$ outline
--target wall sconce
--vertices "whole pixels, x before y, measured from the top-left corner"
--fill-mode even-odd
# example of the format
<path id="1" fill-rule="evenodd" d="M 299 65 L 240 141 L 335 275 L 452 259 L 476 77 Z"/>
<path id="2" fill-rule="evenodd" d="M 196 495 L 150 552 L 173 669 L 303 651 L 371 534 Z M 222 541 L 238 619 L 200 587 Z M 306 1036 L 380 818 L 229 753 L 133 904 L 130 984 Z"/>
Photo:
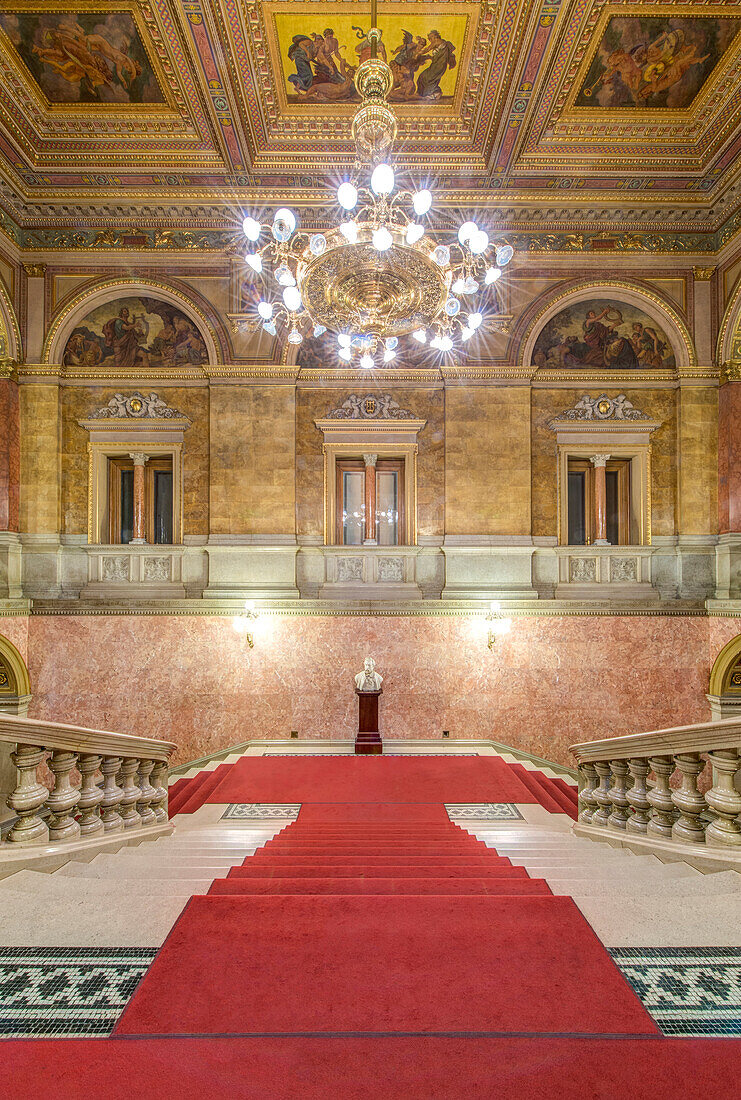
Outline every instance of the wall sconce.
<path id="1" fill-rule="evenodd" d="M 233 629 L 238 633 L 244 635 L 250 649 L 254 647 L 254 624 L 259 618 L 259 614 L 255 609 L 255 604 L 253 600 L 246 600 L 244 606 L 244 614 L 233 618 Z"/>
<path id="2" fill-rule="evenodd" d="M 488 625 L 488 648 L 492 651 L 498 638 L 505 635 L 510 632 L 512 625 L 512 619 L 502 616 L 501 611 L 501 604 L 497 601 L 491 601 L 490 606 L 490 611 L 486 621 Z"/>

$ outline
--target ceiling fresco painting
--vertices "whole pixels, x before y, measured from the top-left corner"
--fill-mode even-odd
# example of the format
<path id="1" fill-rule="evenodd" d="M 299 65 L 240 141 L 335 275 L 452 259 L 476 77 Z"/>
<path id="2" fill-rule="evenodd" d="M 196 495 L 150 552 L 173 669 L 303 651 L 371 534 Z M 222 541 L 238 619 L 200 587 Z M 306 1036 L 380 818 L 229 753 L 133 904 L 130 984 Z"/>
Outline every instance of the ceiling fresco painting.
<path id="1" fill-rule="evenodd" d="M 70 368 L 119 367 L 124 368 L 170 367 L 205 364 L 208 359 L 206 345 L 196 325 L 174 306 L 157 298 L 128 296 L 98 306 L 81 320 L 69 337 L 62 358 L 63 366 Z"/>
<path id="2" fill-rule="evenodd" d="M 676 365 L 670 339 L 656 321 L 634 305 L 617 300 L 593 299 L 566 307 L 548 321 L 538 335 L 532 354 L 532 362 L 535 367 L 554 369 L 565 368 L 606 370 L 613 369 L 671 369 Z"/>
<path id="3" fill-rule="evenodd" d="M 741 19 L 641 17 L 618 16 L 610 19 L 575 103 L 577 107 L 601 108 L 688 108 L 741 28 Z"/>
<path id="4" fill-rule="evenodd" d="M 280 57 L 287 104 L 360 102 L 353 80 L 358 66 L 371 55 L 367 35 L 371 23 L 359 4 L 354 15 L 347 15 L 347 5 L 323 5 L 319 16 L 281 10 L 273 13 L 274 55 Z M 434 104 L 449 106 L 453 101 L 468 21 L 467 15 L 447 15 L 434 11 L 427 16 L 406 12 L 378 18 L 382 36 L 379 52 L 392 68 L 394 83 L 389 99 L 396 103 L 425 105 Z"/>
<path id="5" fill-rule="evenodd" d="M 137 27 L 130 11 L 10 11 L 0 12 L 0 27 L 25 65 L 38 87 L 50 104 L 162 104 L 165 99 L 153 71 Z"/>

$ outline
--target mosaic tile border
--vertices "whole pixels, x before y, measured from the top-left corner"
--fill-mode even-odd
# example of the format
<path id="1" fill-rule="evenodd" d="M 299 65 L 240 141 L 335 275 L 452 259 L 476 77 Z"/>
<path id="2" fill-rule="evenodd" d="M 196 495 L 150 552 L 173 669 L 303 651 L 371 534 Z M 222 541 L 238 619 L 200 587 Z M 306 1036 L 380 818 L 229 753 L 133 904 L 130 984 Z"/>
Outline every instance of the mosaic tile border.
<path id="1" fill-rule="evenodd" d="M 451 820 L 456 819 L 469 819 L 494 821 L 515 820 L 524 820 L 523 816 L 514 804 L 499 803 L 477 804 L 445 804 L 445 808 Z"/>
<path id="2" fill-rule="evenodd" d="M 106 1037 L 110 1034 L 157 953 L 158 948 L 62 947 L 0 947 L 0 1038 L 57 1038 Z"/>
<path id="3" fill-rule="evenodd" d="M 670 948 L 609 948 L 612 958 L 664 1035 L 678 1037 L 741 1038 L 741 947 L 674 947 Z"/>
<path id="4" fill-rule="evenodd" d="M 230 804 L 222 815 L 221 820 L 250 820 L 275 819 L 296 820 L 302 804 Z"/>

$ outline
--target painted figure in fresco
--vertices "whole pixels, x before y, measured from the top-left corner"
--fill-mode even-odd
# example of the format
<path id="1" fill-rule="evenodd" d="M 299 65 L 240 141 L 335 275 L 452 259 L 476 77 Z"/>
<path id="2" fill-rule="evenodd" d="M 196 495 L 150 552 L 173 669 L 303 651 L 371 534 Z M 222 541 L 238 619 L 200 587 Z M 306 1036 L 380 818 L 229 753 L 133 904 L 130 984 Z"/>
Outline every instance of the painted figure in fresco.
<path id="1" fill-rule="evenodd" d="M 111 44 L 102 34 L 87 34 L 78 22 L 61 22 L 58 27 L 46 30 L 43 35 L 43 46 L 33 44 L 32 51 L 64 79 L 73 84 L 83 84 L 91 94 L 103 84 L 111 85 L 114 70 L 120 83 L 128 90 L 133 80 L 141 74 L 141 65 Z"/>
<path id="2" fill-rule="evenodd" d="M 420 98 L 436 100 L 441 98 L 442 94 L 440 82 L 447 70 L 455 68 L 456 64 L 455 48 L 452 42 L 443 40 L 437 30 L 431 30 L 428 35 L 428 45 L 424 55 L 425 59 L 429 58 L 430 63 L 428 67 L 421 72 L 417 80 L 417 90 Z"/>
<path id="3" fill-rule="evenodd" d="M 288 79 L 298 94 L 309 100 L 326 101 L 351 99 L 355 93 L 353 78 L 355 71 L 340 54 L 340 47 L 332 29 L 328 27 L 323 34 L 295 35 L 287 54 L 296 67 L 296 72 L 289 75 Z"/>
<path id="4" fill-rule="evenodd" d="M 550 369 L 575 369 L 592 368 L 598 371 L 668 368 L 676 365 L 669 339 L 659 326 L 636 308 L 626 303 L 616 303 L 594 300 L 570 306 L 551 318 L 543 327 L 535 343 L 531 361 L 536 367 Z"/>
<path id="5" fill-rule="evenodd" d="M 355 48 L 355 52 L 358 57 L 358 65 L 371 58 L 371 44 L 366 32 L 361 27 L 351 26 L 356 33 L 356 37 L 359 41 Z M 386 48 L 382 38 L 382 31 L 381 36 L 377 42 L 378 54 L 384 61 L 387 60 Z"/>
<path id="6" fill-rule="evenodd" d="M 64 352 L 62 362 L 65 367 L 96 367 L 102 359 L 102 351 L 99 344 L 85 336 L 83 332 L 74 331 L 70 337 Z"/>
<path id="7" fill-rule="evenodd" d="M 103 334 L 106 347 L 111 348 L 115 364 L 122 367 L 149 366 L 149 358 L 146 350 L 140 344 L 146 339 L 148 331 L 143 315 L 131 317 L 128 307 L 122 307 L 117 317 L 109 319 L 103 327 Z"/>
<path id="8" fill-rule="evenodd" d="M 648 367 L 662 367 L 664 360 L 664 355 L 668 347 L 659 337 L 654 328 L 644 325 L 640 322 L 633 322 L 632 328 L 631 342 L 640 365 Z"/>
<path id="9" fill-rule="evenodd" d="M 295 66 L 297 71 L 289 75 L 288 80 L 293 84 L 296 91 L 305 92 L 311 87 L 314 79 L 314 72 L 311 65 L 314 55 L 314 42 L 309 36 L 299 34 L 294 36 L 291 45 L 288 49 L 288 56 Z"/>
<path id="10" fill-rule="evenodd" d="M 421 36 L 414 37 L 409 31 L 403 31 L 402 44 L 393 51 L 390 66 L 393 76 L 393 83 L 389 99 L 403 102 L 418 99 L 415 82 L 416 73 L 426 58 L 427 40 Z"/>

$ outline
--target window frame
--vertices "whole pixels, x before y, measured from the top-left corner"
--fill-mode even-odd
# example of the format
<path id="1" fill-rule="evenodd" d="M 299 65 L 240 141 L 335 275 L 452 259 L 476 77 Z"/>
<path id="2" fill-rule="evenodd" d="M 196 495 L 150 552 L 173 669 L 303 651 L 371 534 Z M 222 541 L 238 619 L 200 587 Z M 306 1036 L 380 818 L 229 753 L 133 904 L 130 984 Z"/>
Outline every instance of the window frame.
<path id="1" fill-rule="evenodd" d="M 573 473 L 584 473 L 584 523 L 586 538 L 585 543 L 572 543 L 568 538 L 570 523 L 568 491 L 565 496 L 566 516 L 567 546 L 590 546 L 594 544 L 596 535 L 595 490 L 595 468 L 590 458 L 568 454 L 566 469 L 567 477 Z M 632 459 L 625 457 L 611 457 L 606 464 L 606 473 L 618 473 L 618 541 L 610 545 L 625 546 L 634 545 L 632 537 L 633 529 L 630 486 L 631 479 Z"/>
<path id="2" fill-rule="evenodd" d="M 108 459 L 108 505 L 109 545 L 129 545 L 121 541 L 121 486 L 120 473 L 134 469 L 133 460 L 127 455 L 110 455 Z M 155 472 L 166 472 L 172 474 L 174 487 L 173 457 L 169 455 L 153 455 L 148 458 L 144 471 L 145 540 L 148 545 L 174 545 L 174 543 L 155 543 Z M 173 512 L 171 522 L 174 537 L 175 528 L 175 496 L 173 491 L 172 508 Z M 115 470 L 117 476 L 112 476 Z"/>
<path id="3" fill-rule="evenodd" d="M 363 545 L 362 540 L 360 544 L 351 544 L 343 542 L 344 526 L 342 522 L 343 474 L 349 471 L 362 472 L 365 479 L 366 466 L 363 457 L 343 456 L 337 454 L 335 458 L 335 510 L 335 545 L 344 546 Z M 378 455 L 374 468 L 375 473 L 393 471 L 397 473 L 397 487 L 398 507 L 397 536 L 405 535 L 407 529 L 405 501 L 406 497 L 406 460 L 404 455 L 390 456 Z M 377 536 L 378 522 L 377 519 L 373 530 Z M 398 541 L 389 545 L 398 546 L 406 543 Z M 375 500 L 378 501 L 378 489 L 376 484 Z"/>

